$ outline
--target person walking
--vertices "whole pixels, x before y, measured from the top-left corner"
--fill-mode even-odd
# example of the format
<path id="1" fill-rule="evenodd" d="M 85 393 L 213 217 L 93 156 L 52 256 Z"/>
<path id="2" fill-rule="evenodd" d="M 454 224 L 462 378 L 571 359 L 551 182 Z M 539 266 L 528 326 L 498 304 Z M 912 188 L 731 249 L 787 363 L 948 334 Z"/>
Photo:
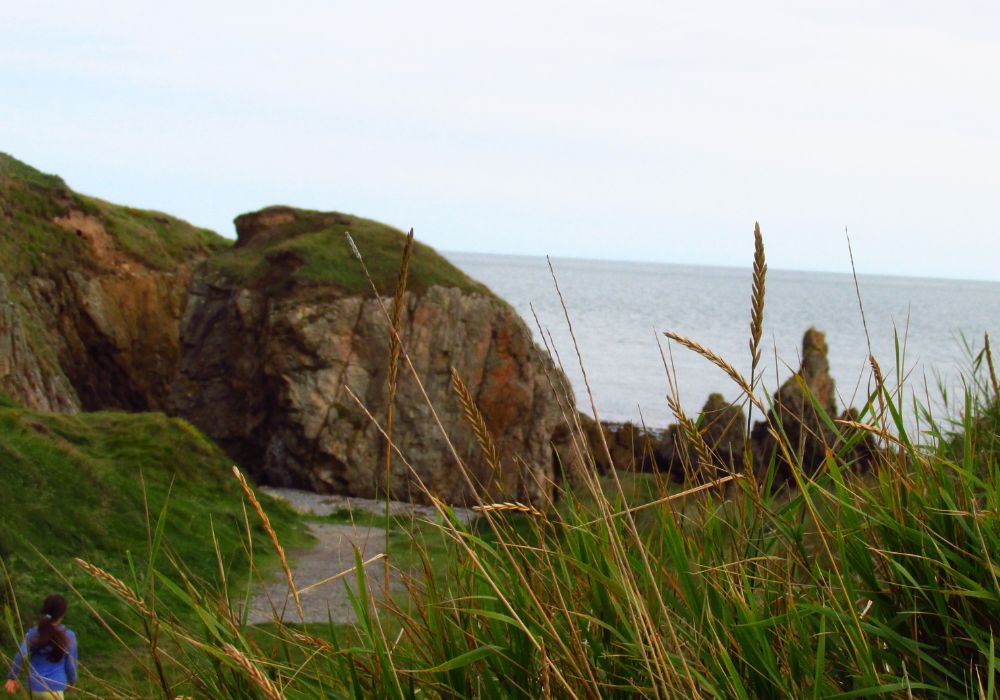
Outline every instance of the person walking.
<path id="1" fill-rule="evenodd" d="M 64 596 L 53 594 L 44 599 L 38 625 L 28 631 L 15 657 L 5 685 L 7 693 L 14 695 L 20 688 L 19 677 L 22 664 L 27 660 L 29 684 L 33 698 L 44 700 L 62 700 L 65 690 L 76 682 L 78 657 L 76 635 L 61 623 L 68 607 Z"/>

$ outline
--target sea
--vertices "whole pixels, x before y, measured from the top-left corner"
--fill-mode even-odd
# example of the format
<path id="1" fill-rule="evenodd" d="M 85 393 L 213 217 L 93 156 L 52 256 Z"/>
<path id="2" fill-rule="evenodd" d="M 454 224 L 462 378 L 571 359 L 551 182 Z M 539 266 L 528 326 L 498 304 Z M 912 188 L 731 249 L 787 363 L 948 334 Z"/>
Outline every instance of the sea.
<path id="1" fill-rule="evenodd" d="M 670 388 L 668 373 L 676 379 L 676 390 L 685 412 L 695 417 L 710 393 L 717 392 L 733 402 L 740 392 L 722 370 L 663 336 L 667 330 L 683 334 L 716 352 L 748 377 L 750 368 L 749 334 L 752 268 L 702 267 L 655 263 L 552 258 L 552 271 L 545 257 L 446 253 L 452 262 L 511 304 L 527 323 L 540 345 L 543 332 L 573 386 L 579 407 L 589 409 L 588 385 L 602 421 L 631 422 L 658 430 L 675 421 L 665 401 Z M 940 422 L 955 418 L 986 333 L 996 339 L 994 355 L 1000 366 L 1000 282 L 861 275 L 849 274 L 768 270 L 766 284 L 766 301 L 761 362 L 762 392 L 771 393 L 799 367 L 803 334 L 810 326 L 825 332 L 840 407 L 864 405 L 872 386 L 869 347 L 894 391 L 899 387 L 909 415 L 916 400 Z M 556 289 L 557 281 L 566 313 Z"/>

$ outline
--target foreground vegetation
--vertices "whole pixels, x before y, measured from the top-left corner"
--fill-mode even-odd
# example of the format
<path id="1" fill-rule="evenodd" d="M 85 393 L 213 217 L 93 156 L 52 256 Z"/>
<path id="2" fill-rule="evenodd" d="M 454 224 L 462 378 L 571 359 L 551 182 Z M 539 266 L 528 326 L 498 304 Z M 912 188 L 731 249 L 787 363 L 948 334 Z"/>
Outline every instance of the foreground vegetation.
<path id="1" fill-rule="evenodd" d="M 107 698 L 106 681 L 127 687 L 144 678 L 145 660 L 133 658 L 132 651 L 150 631 L 129 618 L 128 606 L 74 561 L 79 558 L 108 570 L 150 593 L 156 590 L 149 576 L 151 568 L 196 580 L 214 580 L 231 568 L 245 573 L 249 559 L 245 538 L 246 522 L 238 486 L 231 477 L 231 464 L 217 447 L 186 422 L 159 414 L 92 413 L 76 415 L 44 414 L 25 410 L 0 394 L 0 560 L 0 592 L 7 619 L 0 627 L 0 661 L 4 664 L 26 626 L 34 623 L 36 610 L 43 597 L 54 590 L 76 592 L 68 622 L 83 640 L 81 686 Z M 291 512 L 273 503 L 270 509 L 273 523 L 286 541 L 293 544 L 305 539 L 299 521 Z M 261 567 L 275 566 L 273 552 L 267 548 Z M 251 520 L 251 532 L 264 532 L 260 523 Z"/>
<path id="2" fill-rule="evenodd" d="M 679 486 L 659 479 L 599 479 L 592 461 L 564 487 L 562 500 L 542 512 L 524 504 L 483 504 L 483 519 L 464 526 L 441 503 L 435 527 L 421 526 L 408 543 L 423 561 L 423 575 L 409 578 L 409 599 L 389 601 L 369 591 L 359 555 L 357 586 L 349 590 L 360 623 L 354 628 L 280 623 L 251 629 L 240 616 L 224 582 L 200 581 L 154 566 L 164 597 L 96 572 L 132 611 L 135 628 L 158 627 L 176 646 L 172 653 L 190 670 L 151 676 L 146 688 L 162 698 L 181 693 L 214 698 L 710 698 L 995 697 L 999 678 L 995 633 L 1000 621 L 1000 397 L 988 344 L 976 357 L 963 402 L 941 418 L 888 387 L 874 357 L 869 401 L 852 420 L 837 421 L 812 402 L 828 440 L 822 465 L 807 469 L 778 412 L 769 412 L 756 377 L 745 378 L 708 350 L 680 338 L 730 375 L 774 437 L 775 451 L 762 463 L 747 449 L 742 468 L 724 474 L 675 400 L 672 404 L 691 444 L 690 482 Z M 750 347 L 756 368 L 761 334 L 765 266 L 758 236 Z M 861 442 L 874 446 L 864 474 L 852 460 Z M 487 430 L 479 424 L 476 431 L 486 451 L 493 449 Z M 155 658 L 152 634 L 145 641 Z"/>
<path id="3" fill-rule="evenodd" d="M 995 407 L 970 402 L 960 432 L 937 434 L 922 448 L 912 443 L 902 424 L 873 474 L 848 474 L 832 453 L 824 473 L 802 481 L 803 489 L 773 495 L 751 477 L 693 494 L 664 490 L 658 504 L 635 512 L 613 483 L 540 516 L 495 511 L 471 530 L 447 519 L 439 522 L 439 534 L 453 542 L 449 565 L 439 556 L 427 556 L 424 578 L 411 583 L 412 602 L 385 606 L 371 599 L 362 582 L 353 593 L 361 625 L 346 638 L 338 629 L 280 625 L 252 633 L 216 604 L 210 624 L 182 628 L 190 653 L 214 659 L 226 671 L 191 679 L 198 697 L 440 697 L 444 698 L 773 697 L 994 697 L 997 679 L 994 629 L 1000 614 L 997 441 L 1000 424 Z M 193 607 L 201 599 L 190 592 L 179 599 Z"/>

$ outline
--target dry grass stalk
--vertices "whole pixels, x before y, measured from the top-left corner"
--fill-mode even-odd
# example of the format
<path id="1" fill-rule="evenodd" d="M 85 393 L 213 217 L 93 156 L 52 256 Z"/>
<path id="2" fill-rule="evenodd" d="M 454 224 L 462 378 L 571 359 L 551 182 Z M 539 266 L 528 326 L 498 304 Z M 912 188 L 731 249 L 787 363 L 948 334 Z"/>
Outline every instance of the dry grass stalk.
<path id="1" fill-rule="evenodd" d="M 385 471 L 386 518 L 385 549 L 387 556 L 390 546 L 389 523 L 391 490 L 392 460 L 393 409 L 397 386 L 399 361 L 402 348 L 400 336 L 403 302 L 407 284 L 409 265 L 412 257 L 414 236 L 414 232 L 411 227 L 405 242 L 393 302 L 393 308 L 389 332 L 390 355 L 388 368 L 386 422 Z M 388 558 L 385 560 L 385 599 L 388 600 L 390 595 L 389 585 L 390 579 Z"/>
<path id="2" fill-rule="evenodd" d="M 427 406 L 439 431 L 455 461 L 460 473 L 470 492 L 473 496 L 477 495 L 478 491 L 466 466 L 444 426 L 436 409 L 427 392 L 419 373 L 415 367 L 411 358 L 402 345 L 400 336 L 391 329 L 401 346 L 400 356 L 410 370 L 411 374 L 424 402 Z M 384 318 L 391 324 L 391 315 L 381 297 L 362 255 L 355 244 L 349 232 L 345 232 L 345 237 L 358 260 Z M 390 443 L 392 442 L 380 425 L 379 429 Z M 345 384 L 345 389 L 350 390 Z M 372 420 L 377 426 L 377 421 Z"/>
<path id="3" fill-rule="evenodd" d="M 876 390 L 881 390 L 885 382 L 884 377 L 880 365 L 874 355 L 869 355 L 869 362 L 872 368 L 874 378 L 876 382 Z"/>
<path id="4" fill-rule="evenodd" d="M 230 644 L 224 643 L 222 648 L 229 658 L 233 660 L 239 667 L 245 671 L 250 679 L 256 686 L 262 690 L 269 700 L 283 700 L 284 696 L 275 686 L 273 682 L 261 671 L 259 667 L 244 654 Z"/>
<path id="5" fill-rule="evenodd" d="M 835 423 L 843 426 L 870 433 L 878 436 L 890 443 L 901 445 L 905 444 L 900 439 L 892 435 L 882 428 L 869 424 L 848 420 L 835 419 Z"/>
<path id="6" fill-rule="evenodd" d="M 357 259 L 363 263 L 363 258 L 361 254 L 352 237 L 349 232 L 345 232 L 345 237 L 347 241 L 350 248 Z"/>
<path id="7" fill-rule="evenodd" d="M 990 343 L 989 335 L 987 331 L 984 335 L 984 354 L 986 358 L 991 384 L 996 398 L 1000 401 L 1000 388 L 994 366 Z"/>
<path id="8" fill-rule="evenodd" d="M 522 512 L 536 516 L 543 516 L 542 512 L 527 504 L 512 502 L 502 502 L 497 503 L 472 506 L 472 511 L 483 512 L 512 511 Z"/>
<path id="9" fill-rule="evenodd" d="M 296 609 L 301 621 L 305 623 L 305 619 L 298 592 L 295 586 L 292 572 L 287 562 L 286 555 L 268 518 L 256 496 L 238 467 L 234 466 L 232 470 L 248 499 L 261 520 L 276 552 L 286 577 L 289 590 L 293 598 Z"/>
<path id="10" fill-rule="evenodd" d="M 444 530 L 462 549 L 473 562 L 479 561 L 476 553 L 459 533 L 450 519 L 447 506 L 430 491 L 417 472 L 395 444 L 393 449 L 410 472 L 422 494 L 426 496 L 441 517 L 446 529 Z M 540 641 L 524 622 L 514 606 L 509 601 L 504 593 L 484 568 L 480 564 L 480 569 L 484 572 L 486 581 L 536 649 L 541 650 Z M 510 545 L 502 536 L 499 542 L 515 567 L 519 578 L 537 606 L 541 605 L 512 554 Z M 387 437 L 384 429 L 360 399 L 350 388 L 346 386 L 346 391 L 370 421 L 383 436 Z M 556 666 L 551 669 L 572 699 L 580 700 L 572 685 Z M 492 530 L 500 538 L 500 533 L 488 510 L 485 515 Z M 452 451 L 460 467 L 464 470 L 464 465 L 449 441 Z M 551 634 L 558 634 L 550 619 L 546 618 Z M 433 406 L 425 393 L 425 399 L 433 410 Z M 439 423 L 439 427 L 447 439 L 447 434 Z M 420 386 L 419 376 L 414 372 L 414 376 Z M 463 473 L 471 487 L 471 482 L 463 471 Z M 404 357 L 409 361 L 404 351 Z"/>
<path id="11" fill-rule="evenodd" d="M 356 568 L 352 567 L 341 572 L 305 587 L 299 590 L 300 595 L 308 592 L 355 572 Z M 363 567 L 387 557 L 386 553 L 382 552 L 371 557 L 360 564 Z"/>
<path id="12" fill-rule="evenodd" d="M 676 419 L 686 440 L 695 451 L 697 458 L 699 471 L 703 474 L 709 473 L 714 463 L 712 452 L 697 426 L 684 412 L 675 395 L 668 393 L 667 398 L 668 405 Z"/>
<path id="13" fill-rule="evenodd" d="M 867 345 L 869 361 L 872 368 L 876 384 L 875 389 L 880 407 L 879 420 L 885 427 L 886 421 L 885 415 L 886 409 L 885 402 L 882 392 L 884 385 L 884 378 L 880 366 L 875 357 L 872 350 L 871 341 L 862 299 L 854 261 L 851 240 L 845 229 L 846 236 L 855 289 Z"/>
<path id="14" fill-rule="evenodd" d="M 328 642 L 315 636 L 304 634 L 293 628 L 289 627 L 284 627 L 283 631 L 290 635 L 293 639 L 306 645 L 320 649 L 324 654 L 333 654 L 338 651 Z"/>
<path id="15" fill-rule="evenodd" d="M 570 428 L 570 436 L 576 461 L 568 460 L 572 466 L 568 473 L 571 484 L 585 483 L 592 491 L 597 487 L 590 484 L 596 479 L 597 469 L 592 451 L 588 447 L 588 442 L 580 420 L 581 414 L 577 411 L 572 388 L 566 379 L 567 375 L 556 345 L 550 331 L 543 327 L 533 306 L 529 304 L 537 328 L 547 354 L 553 359 L 559 372 L 557 377 L 553 371 L 546 371 L 546 378 L 559 403 L 561 412 L 566 423 Z"/>
<path id="16" fill-rule="evenodd" d="M 765 259 L 763 242 L 759 223 L 755 223 L 754 231 L 755 245 L 753 268 L 753 280 L 749 347 L 752 361 L 750 376 L 752 385 L 755 379 L 755 373 L 761 357 L 760 343 L 762 334 L 765 304 L 765 284 L 767 268 Z"/>
<path id="17" fill-rule="evenodd" d="M 887 424 L 886 417 L 886 406 L 883 391 L 885 384 L 884 377 L 880 366 L 877 360 L 873 354 L 869 354 L 869 362 L 872 369 L 876 385 L 874 389 L 879 403 L 879 413 L 878 418 L 883 427 L 884 432 Z"/>
<path id="18" fill-rule="evenodd" d="M 412 228 L 406 238 L 394 296 L 389 337 L 390 353 L 388 371 L 388 387 L 386 432 L 391 438 L 393 419 L 393 404 L 397 389 L 399 361 L 402 348 L 400 333 L 404 297 L 407 285 L 409 267 L 413 251 L 414 233 Z M 387 439 L 385 461 L 386 459 L 386 490 L 388 499 L 392 449 Z"/>
<path id="19" fill-rule="evenodd" d="M 478 443 L 488 464 L 498 479 L 502 473 L 502 466 L 499 452 L 486 425 L 485 420 L 477 406 L 471 393 L 453 366 L 451 372 L 453 390 L 462 406 L 464 419 L 475 435 Z"/>
<path id="20" fill-rule="evenodd" d="M 623 575 L 626 596 L 633 618 L 648 646 L 642 644 L 643 658 L 652 678 L 653 674 L 652 664 L 656 666 L 661 677 L 667 677 L 664 659 L 673 670 L 673 664 L 666 652 L 663 642 L 639 589 L 638 583 L 625 554 L 626 545 L 615 529 L 610 526 L 611 511 L 609 502 L 598 487 L 596 493 L 598 506 L 603 513 L 615 563 Z M 569 312 L 550 258 L 546 257 L 556 292 L 560 302 L 580 368 L 595 423 L 600 424 L 600 419 L 589 378 Z M 611 467 L 611 472 L 617 492 L 622 501 L 627 503 L 627 499 L 612 458 L 604 430 L 598 430 L 604 454 Z M 626 522 L 631 536 L 637 541 L 643 540 L 630 514 L 626 509 Z M 639 551 L 646 575 L 653 579 L 654 575 L 645 549 L 640 546 Z M 687 678 L 693 695 L 697 695 L 697 688 L 693 677 L 688 671 Z M 659 590 L 655 589 L 658 604 L 663 612 L 667 610 Z M 657 698 L 661 697 L 659 685 L 654 683 L 653 689 Z M 596 680 L 588 668 L 589 678 Z"/>
<path id="21" fill-rule="evenodd" d="M 765 413 L 768 413 L 760 400 L 755 397 L 750 384 L 730 363 L 703 345 L 687 337 L 677 333 L 668 331 L 664 334 L 670 339 L 698 354 L 717 366 L 731 378 L 755 406 Z"/>
<path id="22" fill-rule="evenodd" d="M 472 496 L 478 498 L 478 492 L 467 467 L 458 452 L 428 394 L 419 374 L 404 346 L 401 352 L 401 359 L 404 360 L 427 407 L 458 468 L 460 473 Z M 487 574 L 486 581 L 508 612 L 535 647 L 539 649 L 539 642 L 495 581 Z M 391 319 L 389 312 L 378 293 L 364 260 L 349 234 L 345 234 L 352 249 L 361 264 L 364 273 L 375 293 L 376 301 L 386 319 Z M 557 666 L 553 666 L 551 670 L 570 697 L 576 699 L 580 698 L 574 686 Z M 385 435 L 384 430 L 349 388 L 345 387 L 366 414 L 371 422 Z M 477 558 L 475 552 L 459 537 L 458 542 L 474 562 Z M 578 675 L 588 672 L 588 668 L 578 668 L 570 655 L 569 659 L 573 667 L 569 671 Z M 408 465 L 412 473 L 417 477 L 422 492 L 430 494 L 425 485 L 419 481 L 419 475 Z M 486 519 L 494 533 L 499 535 L 495 524 L 486 512 Z M 512 563 L 516 563 L 502 538 L 500 543 L 511 558 Z M 558 634 L 551 620 L 546 620 L 552 634 Z M 529 587 L 528 591 L 537 605 L 542 606 Z M 440 514 L 447 520 L 447 512 L 439 509 Z M 523 574 L 518 567 L 519 576 L 525 584 Z M 596 679 L 589 673 L 591 682 L 596 684 Z M 485 568 L 480 565 L 480 570 L 487 573 Z"/>
<path id="23" fill-rule="evenodd" d="M 75 558 L 75 563 L 86 571 L 95 578 L 101 581 L 116 593 L 120 597 L 135 607 L 145 616 L 150 617 L 152 613 L 143 601 L 122 581 L 113 575 L 94 565 L 79 558 Z"/>
<path id="24" fill-rule="evenodd" d="M 398 373 L 398 367 L 401 350 L 400 332 L 403 304 L 403 299 L 407 286 L 409 266 L 412 258 L 414 239 L 414 232 L 411 227 L 405 242 L 395 291 L 391 324 L 393 331 L 390 335 L 390 355 L 389 376 L 390 398 L 394 395 L 396 378 Z"/>
<path id="25" fill-rule="evenodd" d="M 731 474 L 722 478 L 699 485 L 646 503 L 613 513 L 610 517 L 615 518 L 627 515 L 631 515 L 637 512 L 669 502 L 682 499 L 687 497 L 725 484 L 740 479 L 745 478 L 743 474 Z M 581 526 L 588 526 L 605 520 L 605 518 L 598 518 L 585 523 Z"/>

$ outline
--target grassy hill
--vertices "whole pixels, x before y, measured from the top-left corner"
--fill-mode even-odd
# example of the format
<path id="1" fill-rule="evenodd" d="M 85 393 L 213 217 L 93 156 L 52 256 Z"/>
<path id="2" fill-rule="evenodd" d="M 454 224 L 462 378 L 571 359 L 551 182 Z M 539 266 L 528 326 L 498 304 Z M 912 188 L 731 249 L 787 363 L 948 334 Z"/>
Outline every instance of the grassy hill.
<path id="1" fill-rule="evenodd" d="M 149 551 L 146 504 L 155 522 L 170 495 L 157 569 L 174 573 L 171 561 L 182 560 L 189 580 L 217 581 L 220 567 L 213 548 L 211 533 L 217 538 L 224 568 L 246 573 L 243 497 L 223 453 L 186 422 L 155 413 L 131 414 L 105 412 L 74 415 L 41 414 L 20 408 L 0 394 L 0 558 L 6 573 L 3 601 L 16 606 L 22 623 L 32 625 L 39 602 L 49 592 L 63 592 L 71 602 L 67 622 L 80 636 L 85 688 L 92 672 L 106 678 L 120 672 L 114 657 L 122 656 L 122 648 L 74 593 L 74 589 L 107 620 L 123 619 L 112 627 L 127 640 L 138 640 L 126 627 L 136 622 L 118 600 L 73 562 L 79 556 L 142 590 Z M 286 544 L 303 543 L 305 536 L 297 518 L 287 508 L 268 502 L 273 522 Z M 11 637 L 20 634 L 16 620 L 0 631 L 1 658 L 12 648 Z M 267 552 L 256 563 L 267 563 Z M 250 526 L 260 529 L 254 517 Z"/>
<path id="2" fill-rule="evenodd" d="M 16 277 L 24 275 L 44 276 L 63 269 L 87 269 L 95 264 L 93 253 L 86 240 L 54 222 L 73 210 L 95 218 L 101 223 L 117 249 L 130 258 L 155 270 L 172 270 L 182 262 L 226 248 L 231 242 L 215 233 L 162 213 L 115 205 L 73 192 L 60 177 L 44 173 L 0 151 L 0 272 Z"/>
<path id="3" fill-rule="evenodd" d="M 382 223 L 338 212 L 321 212 L 281 207 L 273 207 L 237 218 L 237 229 L 246 226 L 244 222 L 274 214 L 283 215 L 290 220 L 267 227 L 263 233 L 250 237 L 242 235 L 238 244 L 212 257 L 205 264 L 233 285 L 274 288 L 276 282 L 290 281 L 302 285 L 328 285 L 346 294 L 368 294 L 370 286 L 344 234 L 349 232 L 363 256 L 370 273 L 381 293 L 390 294 L 394 291 L 405 241 L 405 233 Z M 469 277 L 429 246 L 416 242 L 409 268 L 408 289 L 418 294 L 435 285 L 489 294 L 485 286 Z M 285 275 L 275 275 L 283 270 Z"/>

